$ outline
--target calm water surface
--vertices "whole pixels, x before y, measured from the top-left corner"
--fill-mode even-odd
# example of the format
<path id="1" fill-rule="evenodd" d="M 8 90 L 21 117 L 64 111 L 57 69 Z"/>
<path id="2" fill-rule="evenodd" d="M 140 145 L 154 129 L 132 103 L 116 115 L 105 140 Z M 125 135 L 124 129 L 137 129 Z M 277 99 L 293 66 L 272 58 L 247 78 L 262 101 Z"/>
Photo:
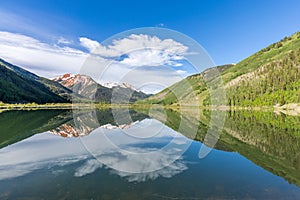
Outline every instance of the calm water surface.
<path id="1" fill-rule="evenodd" d="M 300 199 L 300 118 L 281 114 L 261 112 L 226 112 L 226 121 L 219 139 L 212 151 L 205 157 L 200 159 L 198 155 L 208 129 L 210 111 L 202 111 L 200 120 L 196 121 L 191 112 L 181 113 L 169 110 L 148 115 L 147 111 L 121 110 L 109 110 L 85 111 L 74 113 L 68 110 L 39 110 L 35 111 L 9 111 L 0 113 L 0 199 Z M 187 118 L 184 130 L 178 128 L 179 121 Z M 197 130 L 196 134 L 191 134 L 192 128 L 196 126 Z"/>

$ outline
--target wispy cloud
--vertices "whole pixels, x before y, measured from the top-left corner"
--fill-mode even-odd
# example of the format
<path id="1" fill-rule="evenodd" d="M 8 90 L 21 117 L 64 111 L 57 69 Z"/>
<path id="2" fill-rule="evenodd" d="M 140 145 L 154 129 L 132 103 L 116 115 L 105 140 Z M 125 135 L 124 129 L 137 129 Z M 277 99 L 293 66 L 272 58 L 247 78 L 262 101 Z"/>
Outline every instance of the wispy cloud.
<path id="1" fill-rule="evenodd" d="M 59 37 L 57 41 L 58 44 L 63 44 L 68 45 L 73 43 L 74 42 L 63 37 Z"/>
<path id="2" fill-rule="evenodd" d="M 162 40 L 155 36 L 151 36 L 143 34 L 131 34 L 130 36 L 117 40 L 113 40 L 111 45 L 106 46 L 102 45 L 96 41 L 89 39 L 84 37 L 80 38 L 81 45 L 85 47 L 92 53 L 108 59 L 119 58 L 116 62 L 118 62 L 121 64 L 132 66 L 160 66 L 164 65 L 177 66 L 181 66 L 181 63 L 176 62 L 184 59 L 184 55 L 188 53 L 188 47 L 182 44 L 171 39 L 166 39 Z"/>
<path id="3" fill-rule="evenodd" d="M 0 56 L 5 59 L 15 64 L 20 65 L 31 71 L 43 76 L 49 77 L 54 76 L 68 72 L 74 73 L 78 72 L 83 62 L 87 58 L 88 54 L 80 50 L 66 46 L 59 46 L 55 44 L 52 45 L 38 40 L 34 38 L 24 35 L 15 33 L 7 32 L 0 31 Z"/>

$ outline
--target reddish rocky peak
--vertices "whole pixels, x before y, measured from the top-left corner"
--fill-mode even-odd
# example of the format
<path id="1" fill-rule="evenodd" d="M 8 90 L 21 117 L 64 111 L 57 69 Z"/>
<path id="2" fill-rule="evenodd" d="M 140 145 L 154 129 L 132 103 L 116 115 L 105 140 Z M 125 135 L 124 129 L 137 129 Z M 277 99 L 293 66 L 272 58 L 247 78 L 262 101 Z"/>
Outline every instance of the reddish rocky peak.
<path id="1" fill-rule="evenodd" d="M 65 74 L 61 77 L 64 78 L 68 78 L 72 75 L 69 73 Z"/>

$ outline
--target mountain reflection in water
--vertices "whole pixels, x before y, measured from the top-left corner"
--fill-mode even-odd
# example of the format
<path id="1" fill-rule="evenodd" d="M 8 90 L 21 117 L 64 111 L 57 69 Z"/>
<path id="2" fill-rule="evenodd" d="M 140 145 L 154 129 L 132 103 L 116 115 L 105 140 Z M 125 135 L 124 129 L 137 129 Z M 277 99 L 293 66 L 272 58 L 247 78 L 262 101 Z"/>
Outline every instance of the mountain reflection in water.
<path id="1" fill-rule="evenodd" d="M 293 199 L 300 196 L 300 160 L 299 156 L 300 142 L 300 121 L 298 117 L 266 112 L 254 112 L 244 111 L 226 112 L 227 117 L 221 136 L 211 153 L 203 159 L 198 159 L 198 152 L 202 144 L 194 141 L 203 142 L 209 126 L 211 111 L 205 110 L 201 111 L 199 120 L 192 111 L 188 109 L 180 112 L 171 109 L 163 110 L 157 110 L 150 115 L 148 110 L 138 110 L 108 109 L 104 110 L 73 112 L 69 110 L 10 111 L 1 113 L 0 122 L 1 141 L 0 160 L 0 193 L 7 196 L 0 196 L 0 198 L 17 198 L 26 191 L 31 191 L 33 197 L 41 198 L 54 193 L 53 198 L 79 198 L 88 197 L 93 198 L 105 193 L 116 198 L 121 198 L 113 190 L 113 185 L 119 185 L 120 191 L 129 196 L 141 192 L 142 198 L 159 199 L 166 196 L 188 198 L 196 197 L 211 198 L 274 198 L 287 197 Z M 33 184 L 45 184 L 52 180 L 51 184 L 66 185 L 58 188 L 54 185 L 40 193 L 31 189 L 30 184 L 24 185 L 20 183 L 29 181 Z M 103 181 L 108 182 L 105 191 L 93 194 L 85 193 L 79 186 L 83 180 L 86 186 L 95 190 Z M 132 193 L 122 180 L 128 183 L 143 183 L 148 185 L 148 189 L 152 188 L 152 192 L 143 190 L 141 185 L 127 185 L 136 189 Z M 74 189 L 67 196 L 53 191 L 67 189 L 68 185 L 73 185 Z M 184 129 L 180 128 L 178 123 L 185 119 Z M 193 134 L 194 126 L 197 126 L 197 133 Z M 182 191 L 189 191 L 190 196 Z"/>

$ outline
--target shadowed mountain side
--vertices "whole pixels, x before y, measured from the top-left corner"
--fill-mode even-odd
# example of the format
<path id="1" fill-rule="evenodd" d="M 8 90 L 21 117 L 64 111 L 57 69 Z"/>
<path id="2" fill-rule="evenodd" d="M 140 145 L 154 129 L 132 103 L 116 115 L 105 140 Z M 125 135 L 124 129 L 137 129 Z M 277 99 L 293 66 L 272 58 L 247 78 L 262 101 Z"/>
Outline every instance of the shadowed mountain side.
<path id="1" fill-rule="evenodd" d="M 7 103 L 26 103 L 30 102 L 41 103 L 55 103 L 68 102 L 68 100 L 64 98 L 50 89 L 53 87 L 50 87 L 53 82 L 49 80 L 47 81 L 47 85 L 42 82 L 47 80 L 20 68 L 16 66 L 10 64 L 0 59 L 0 101 Z M 66 90 L 62 92 L 72 92 L 62 86 L 60 86 L 62 89 L 58 91 Z"/>
<path id="2" fill-rule="evenodd" d="M 52 80 L 42 77 L 41 77 L 22 68 L 9 63 L 1 59 L 0 60 L 0 78 L 1 76 L 0 85 L 0 101 L 8 103 L 24 103 L 28 102 L 45 103 L 70 102 L 71 100 L 75 100 L 86 101 L 86 98 L 79 94 L 73 93 L 73 91 L 66 87 Z"/>
<path id="3" fill-rule="evenodd" d="M 39 81 L 49 88 L 50 90 L 56 94 L 57 94 L 67 100 L 71 102 L 77 102 L 75 101 L 83 102 L 87 102 L 91 101 L 89 100 L 85 97 L 79 94 L 75 93 L 70 89 L 65 87 L 57 82 L 41 77 L 40 77 Z"/>
<path id="4" fill-rule="evenodd" d="M 267 170 L 275 174 L 284 178 L 289 182 L 300 186 L 300 155 L 299 151 L 300 147 L 300 122 L 300 117 L 296 117 L 281 115 L 276 115 L 275 113 L 265 112 L 236 111 L 234 112 L 228 112 L 223 131 L 219 139 L 214 148 L 226 151 L 234 151 L 244 156 L 248 159 Z M 180 133 L 191 139 L 203 142 L 209 126 L 210 120 L 209 116 L 211 111 L 206 110 L 202 110 L 200 114 L 200 123 L 195 116 L 195 111 L 191 109 L 184 110 L 180 113 L 175 110 L 165 110 L 163 111 L 158 109 L 156 112 L 151 112 L 151 117 L 159 120 L 174 130 L 179 132 L 179 125 L 181 120 L 185 121 L 184 129 L 180 128 Z M 198 126 L 198 130 L 196 134 L 193 132 L 193 128 L 188 128 Z M 148 111 L 138 110 L 146 114 L 149 112 Z"/>

